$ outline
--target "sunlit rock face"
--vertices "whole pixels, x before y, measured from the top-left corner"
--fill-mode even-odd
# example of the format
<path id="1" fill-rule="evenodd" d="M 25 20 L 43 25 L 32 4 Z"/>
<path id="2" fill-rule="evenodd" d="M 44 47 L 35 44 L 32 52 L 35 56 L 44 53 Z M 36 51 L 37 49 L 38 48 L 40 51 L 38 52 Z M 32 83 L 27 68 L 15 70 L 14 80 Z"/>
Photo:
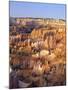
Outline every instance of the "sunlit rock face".
<path id="1" fill-rule="evenodd" d="M 41 50 L 40 52 L 40 56 L 45 56 L 49 54 L 49 51 L 47 50 Z"/>
<path id="2" fill-rule="evenodd" d="M 37 75 L 42 75 L 44 71 L 43 66 L 41 66 L 41 62 L 38 62 L 38 63 L 34 65 L 33 69 L 33 73 L 35 73 Z"/>
<path id="3" fill-rule="evenodd" d="M 53 53 L 52 53 L 46 57 L 49 59 L 47 60 L 51 61 L 55 59 L 56 57 L 57 56 Z"/>
<path id="4" fill-rule="evenodd" d="M 31 56 L 34 57 L 38 58 L 39 56 L 39 54 L 37 53 Z"/>

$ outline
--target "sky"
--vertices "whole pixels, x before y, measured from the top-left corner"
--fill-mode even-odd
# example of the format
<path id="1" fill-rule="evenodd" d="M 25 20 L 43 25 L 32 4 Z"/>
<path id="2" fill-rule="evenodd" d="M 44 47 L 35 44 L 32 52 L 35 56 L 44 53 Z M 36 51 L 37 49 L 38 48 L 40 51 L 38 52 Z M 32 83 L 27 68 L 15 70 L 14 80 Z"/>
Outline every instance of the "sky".
<path id="1" fill-rule="evenodd" d="M 50 18 L 61 19 L 65 19 L 66 15 L 65 13 L 66 9 L 66 5 L 64 4 L 59 4 L 45 3 L 29 2 L 17 1 L 10 1 L 9 4 L 9 12 L 11 17 L 27 17 L 40 18 Z"/>

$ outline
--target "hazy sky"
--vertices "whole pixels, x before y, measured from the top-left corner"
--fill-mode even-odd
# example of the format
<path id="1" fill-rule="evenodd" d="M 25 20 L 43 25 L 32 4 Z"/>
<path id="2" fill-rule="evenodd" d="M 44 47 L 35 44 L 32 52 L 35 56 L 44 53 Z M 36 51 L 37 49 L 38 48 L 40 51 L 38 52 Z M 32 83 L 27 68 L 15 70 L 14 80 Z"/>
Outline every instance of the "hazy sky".
<path id="1" fill-rule="evenodd" d="M 41 18 L 54 18 L 58 19 L 56 18 L 61 19 L 65 19 L 65 17 L 66 5 L 64 4 L 53 4 L 49 3 L 51 4 L 45 3 L 37 3 L 29 2 L 25 2 L 21 1 L 23 2 L 19 1 L 21 2 L 17 1 L 10 1 L 10 16 L 13 17 L 28 17 Z"/>

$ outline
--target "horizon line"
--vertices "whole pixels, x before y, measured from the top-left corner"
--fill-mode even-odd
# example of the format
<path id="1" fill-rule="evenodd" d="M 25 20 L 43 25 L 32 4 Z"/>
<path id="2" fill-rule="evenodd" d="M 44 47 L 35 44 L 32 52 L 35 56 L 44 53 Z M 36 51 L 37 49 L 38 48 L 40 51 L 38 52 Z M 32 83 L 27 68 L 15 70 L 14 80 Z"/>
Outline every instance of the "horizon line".
<path id="1" fill-rule="evenodd" d="M 58 18 L 48 17 L 44 18 L 46 17 L 26 17 L 18 16 L 20 17 L 15 16 L 17 17 L 13 16 L 9 16 L 9 18 L 22 18 L 26 19 L 24 18 L 35 19 L 50 19 L 61 20 L 66 20 L 66 17 L 65 19 L 63 18 Z"/>

